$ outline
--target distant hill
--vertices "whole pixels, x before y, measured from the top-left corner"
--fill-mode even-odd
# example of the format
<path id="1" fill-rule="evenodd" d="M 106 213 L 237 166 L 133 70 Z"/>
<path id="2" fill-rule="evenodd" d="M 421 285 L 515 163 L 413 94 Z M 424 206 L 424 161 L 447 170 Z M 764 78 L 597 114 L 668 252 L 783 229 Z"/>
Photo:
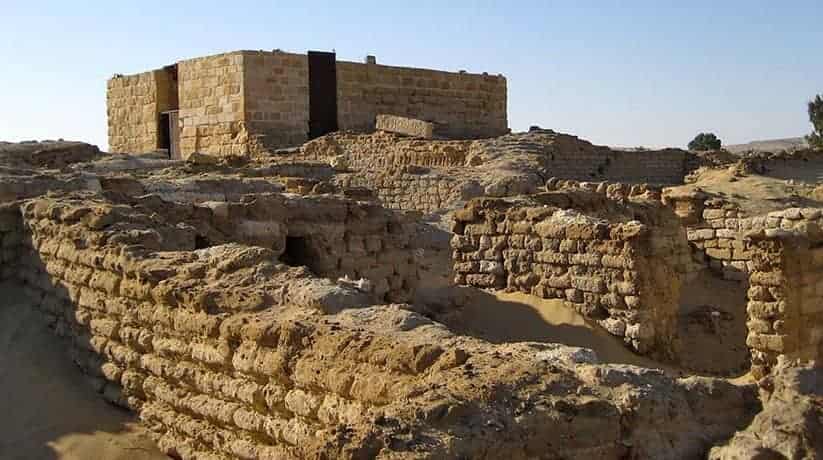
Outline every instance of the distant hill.
<path id="1" fill-rule="evenodd" d="M 732 153 L 739 153 L 749 151 L 774 152 L 778 152 L 794 148 L 806 147 L 807 145 L 804 137 L 795 137 L 793 138 L 775 139 L 754 141 L 744 144 L 728 145 L 724 145 L 723 148 Z"/>

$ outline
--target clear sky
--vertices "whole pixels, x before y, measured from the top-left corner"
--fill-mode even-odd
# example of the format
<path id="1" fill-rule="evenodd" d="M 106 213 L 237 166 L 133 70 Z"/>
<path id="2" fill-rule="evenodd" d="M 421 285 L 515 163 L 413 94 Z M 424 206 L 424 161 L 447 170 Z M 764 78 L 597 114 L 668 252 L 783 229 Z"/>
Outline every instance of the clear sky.
<path id="1" fill-rule="evenodd" d="M 823 0 L 625 1 L 524 2 L 412 1 L 253 2 L 235 1 L 70 1 L 2 0 L 0 24 L 0 140 L 65 138 L 83 140 L 106 147 L 105 81 L 114 73 L 135 73 L 193 57 L 237 49 L 336 50 L 339 59 L 360 61 L 368 54 L 377 55 L 378 63 L 505 74 L 508 79 L 510 128 L 523 131 L 533 124 L 578 135 L 595 143 L 628 146 L 684 146 L 698 131 L 715 131 L 727 144 L 759 139 L 801 136 L 810 130 L 805 103 L 823 87 Z"/>

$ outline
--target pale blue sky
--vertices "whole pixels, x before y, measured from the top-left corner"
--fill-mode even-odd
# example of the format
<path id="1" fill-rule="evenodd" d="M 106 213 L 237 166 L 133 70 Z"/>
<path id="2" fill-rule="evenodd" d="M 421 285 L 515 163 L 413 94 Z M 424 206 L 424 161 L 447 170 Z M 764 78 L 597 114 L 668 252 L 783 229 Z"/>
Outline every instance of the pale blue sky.
<path id="1" fill-rule="evenodd" d="M 379 63 L 505 74 L 509 82 L 509 127 L 522 131 L 532 124 L 578 135 L 595 143 L 630 146 L 684 146 L 698 131 L 714 131 L 728 144 L 756 139 L 801 136 L 809 131 L 805 102 L 823 89 L 823 1 L 692 1 L 504 2 L 432 1 L 396 2 L 316 1 L 308 3 L 265 1 L 66 1 L 4 0 L 0 20 L 0 141 L 67 137 L 106 146 L 105 80 L 115 73 L 133 73 L 170 64 L 180 59 L 238 49 L 336 50 L 340 59 L 361 61 L 366 54 L 376 54 Z"/>

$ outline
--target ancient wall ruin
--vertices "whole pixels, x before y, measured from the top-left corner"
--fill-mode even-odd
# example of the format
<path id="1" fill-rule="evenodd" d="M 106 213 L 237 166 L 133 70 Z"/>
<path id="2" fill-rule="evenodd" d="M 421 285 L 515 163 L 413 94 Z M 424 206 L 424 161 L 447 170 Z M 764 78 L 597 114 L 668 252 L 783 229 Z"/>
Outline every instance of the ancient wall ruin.
<path id="1" fill-rule="evenodd" d="M 374 130 L 377 114 L 397 115 L 434 122 L 436 135 L 458 139 L 499 136 L 508 132 L 507 115 L 507 90 L 505 77 L 441 71 L 338 61 L 337 66 L 338 122 L 340 129 L 370 132 Z"/>
<path id="2" fill-rule="evenodd" d="M 163 452 L 178 458 L 305 458 L 317 455 L 333 458 L 416 457 L 425 456 L 530 458 L 549 451 L 560 456 L 584 456 L 596 451 L 610 458 L 629 454 L 625 439 L 639 446 L 631 451 L 642 458 L 654 457 L 659 426 L 676 423 L 692 439 L 696 430 L 708 431 L 704 442 L 665 441 L 666 451 L 687 456 L 706 449 L 712 439 L 729 435 L 733 422 L 708 417 L 713 410 L 692 403 L 685 395 L 705 395 L 709 386 L 698 381 L 687 384 L 666 379 L 663 375 L 636 377 L 623 370 L 600 372 L 598 365 L 587 365 L 591 371 L 575 371 L 568 356 L 554 346 L 535 344 L 497 345 L 451 334 L 440 326 L 398 307 L 361 308 L 369 303 L 359 292 L 311 277 L 305 270 L 276 264 L 274 250 L 230 243 L 198 249 L 198 233 L 214 237 L 220 211 L 213 208 L 161 202 L 149 196 L 121 205 L 91 194 L 33 199 L 17 210 L 24 224 L 23 253 L 16 270 L 29 298 L 59 336 L 65 339 L 72 358 L 106 400 L 135 411 Z M 662 415 L 629 417 L 622 404 L 625 382 L 638 378 L 666 386 L 670 410 Z M 713 386 L 712 394 L 730 392 L 729 419 L 741 416 L 741 399 L 731 386 Z M 488 400 L 523 400 L 541 393 L 535 407 L 523 412 Z M 230 206 L 229 215 L 242 211 L 254 214 L 256 205 L 248 202 Z M 583 383 L 597 391 L 578 397 L 567 392 Z M 569 442 L 580 429 L 599 434 Z M 558 382 L 558 390 L 545 389 L 546 378 Z M 337 315 L 328 315 L 344 307 L 362 307 Z M 647 398 L 638 404 L 649 410 L 654 402 Z M 561 394 L 565 402 L 551 405 Z M 555 423 L 565 413 L 566 423 Z"/>
<path id="3" fill-rule="evenodd" d="M 174 108 L 177 96 L 177 87 L 168 71 L 162 69 L 126 76 L 118 75 L 107 81 L 108 144 L 111 152 L 146 152 L 155 151 L 159 146 L 159 120 L 160 112 Z"/>
<path id="4" fill-rule="evenodd" d="M 242 155 L 248 153 L 248 134 L 245 127 L 244 98 L 244 66 L 242 53 L 235 52 L 181 61 L 177 64 L 179 85 L 179 102 L 180 150 L 184 158 L 195 152 L 217 155 Z"/>
<path id="5" fill-rule="evenodd" d="M 603 181 L 627 183 L 643 183 L 667 185 L 681 184 L 689 170 L 688 160 L 690 153 L 677 149 L 649 150 L 618 150 L 607 147 L 593 145 L 574 136 L 564 134 L 550 133 L 553 138 L 551 148 L 545 151 L 544 166 L 549 176 L 580 181 Z M 536 132 L 537 136 L 543 135 Z"/>
<path id="6" fill-rule="evenodd" d="M 606 330 L 622 338 L 637 351 L 672 357 L 676 348 L 674 326 L 679 299 L 680 277 L 690 257 L 684 234 L 673 215 L 667 219 L 665 210 L 653 205 L 627 204 L 622 210 L 597 193 L 568 191 L 540 194 L 525 202 L 508 202 L 502 199 L 477 198 L 455 214 L 455 235 L 452 240 L 455 284 L 479 287 L 522 291 L 539 297 L 564 299 L 588 317 L 599 322 Z M 604 213 L 610 209 L 615 212 L 607 220 Z"/>
<path id="7" fill-rule="evenodd" d="M 356 170 L 388 169 L 409 165 L 429 167 L 464 167 L 473 145 L 473 141 L 459 140 L 434 140 L 430 141 L 408 138 L 396 134 L 386 133 L 363 134 L 347 132 L 339 132 L 320 137 L 302 145 L 297 155 L 301 158 L 320 161 L 328 161 L 340 156 L 345 157 L 346 166 Z"/>
<path id="8" fill-rule="evenodd" d="M 452 207 L 457 203 L 481 195 L 483 190 L 477 181 L 457 177 L 441 172 L 435 172 L 413 168 L 401 168 L 383 173 L 373 172 L 336 176 L 333 182 L 341 188 L 359 187 L 373 190 L 382 205 L 392 209 L 415 210 L 427 213 L 439 212 Z"/>
<path id="9" fill-rule="evenodd" d="M 804 231 L 764 230 L 748 234 L 746 241 L 747 248 L 752 254 L 752 270 L 749 276 L 748 304 L 747 308 L 750 318 L 747 324 L 749 331 L 747 343 L 752 350 L 752 372 L 759 378 L 766 376 L 777 363 L 779 355 L 788 360 L 795 359 L 814 361 L 823 357 L 823 258 L 823 249 L 820 245 L 822 235 L 818 227 L 809 234 L 808 227 Z"/>

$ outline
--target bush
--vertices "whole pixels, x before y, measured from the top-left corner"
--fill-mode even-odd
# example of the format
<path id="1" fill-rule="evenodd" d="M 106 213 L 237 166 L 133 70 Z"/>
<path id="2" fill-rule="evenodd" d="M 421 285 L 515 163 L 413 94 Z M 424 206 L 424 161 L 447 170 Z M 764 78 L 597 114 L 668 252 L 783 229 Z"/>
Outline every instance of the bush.
<path id="1" fill-rule="evenodd" d="M 813 147 L 823 149 L 823 97 L 820 95 L 816 95 L 814 99 L 808 103 L 808 110 L 809 120 L 813 126 L 813 132 L 806 137 L 809 144 Z"/>
<path id="2" fill-rule="evenodd" d="M 688 145 L 689 150 L 701 151 L 718 150 L 721 148 L 722 144 L 721 140 L 713 133 L 699 133 Z"/>

